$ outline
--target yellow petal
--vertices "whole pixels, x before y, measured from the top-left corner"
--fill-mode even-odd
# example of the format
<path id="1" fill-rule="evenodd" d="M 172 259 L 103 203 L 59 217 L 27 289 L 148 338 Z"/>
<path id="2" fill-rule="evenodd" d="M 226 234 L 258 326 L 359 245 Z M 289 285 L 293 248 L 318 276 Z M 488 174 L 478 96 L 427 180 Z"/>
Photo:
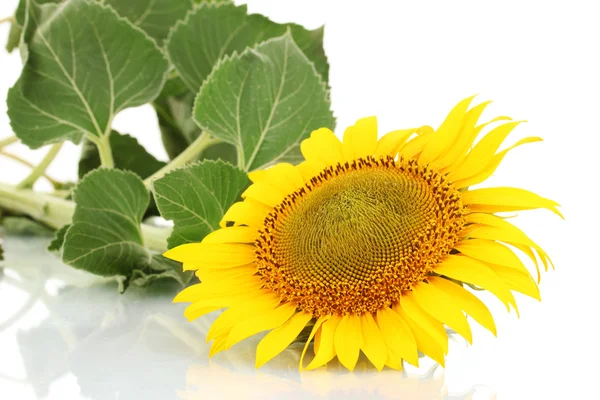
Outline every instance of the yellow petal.
<path id="1" fill-rule="evenodd" d="M 242 226 L 238 227 L 229 227 L 216 230 L 206 236 L 202 241 L 202 243 L 253 243 L 258 236 L 258 232 L 256 228 Z"/>
<path id="2" fill-rule="evenodd" d="M 350 161 L 359 158 L 373 155 L 376 146 L 378 133 L 377 132 L 377 122 L 376 117 L 366 117 L 358 120 L 354 126 L 347 128 L 344 134 L 343 142 L 342 146 L 345 160 Z"/>
<path id="3" fill-rule="evenodd" d="M 478 225 L 473 225 L 470 232 L 470 237 L 475 238 L 501 241 L 513 245 L 524 245 L 543 251 L 538 245 L 534 242 L 521 230 L 504 219 L 497 216 L 483 213 L 474 213 L 466 216 L 466 222 L 480 224 Z"/>
<path id="4" fill-rule="evenodd" d="M 321 128 L 311 133 L 310 139 L 304 140 L 301 144 L 301 151 L 304 157 L 308 161 L 313 161 L 318 163 L 322 163 L 328 166 L 344 161 L 344 157 L 341 143 L 339 140 L 331 130 L 327 128 Z"/>
<path id="5" fill-rule="evenodd" d="M 474 97 L 474 95 L 459 102 L 450 112 L 442 124 L 424 147 L 422 152 L 419 158 L 419 162 L 426 165 L 429 164 L 443 154 L 447 152 L 451 145 L 455 142 L 456 138 L 460 135 L 466 115 L 467 110 Z"/>
<path id="6" fill-rule="evenodd" d="M 279 163 L 266 170 L 267 174 L 264 181 L 280 190 L 283 194 L 288 194 L 296 190 L 304 185 L 304 181 L 299 171 L 292 164 L 286 163 Z"/>
<path id="7" fill-rule="evenodd" d="M 279 204 L 280 204 L 286 195 L 278 189 L 271 185 L 265 181 L 255 183 L 248 187 L 242 194 L 242 198 L 247 199 L 251 199 L 255 201 L 263 204 L 270 207 L 274 207 Z"/>
<path id="8" fill-rule="evenodd" d="M 507 187 L 495 187 L 493 188 L 487 188 L 465 191 L 462 195 L 462 200 L 464 205 L 471 205 L 470 209 L 476 212 L 483 210 L 487 206 L 492 206 L 495 212 L 524 210 L 540 208 L 545 208 L 564 218 L 556 207 L 558 203 L 540 196 L 532 192 L 523 189 Z"/>
<path id="9" fill-rule="evenodd" d="M 474 171 L 478 171 L 490 162 L 492 158 L 504 140 L 513 129 L 523 121 L 514 121 L 503 124 L 493 129 L 476 144 L 467 155 L 462 163 L 449 174 L 449 179 L 454 181 L 466 178 Z"/>
<path id="10" fill-rule="evenodd" d="M 429 277 L 428 279 L 429 283 L 446 294 L 448 299 L 455 304 L 472 317 L 484 327 L 496 335 L 496 326 L 493 318 L 488 308 L 473 294 L 459 285 L 440 277 Z"/>
<path id="11" fill-rule="evenodd" d="M 412 289 L 412 293 L 407 296 L 413 298 L 415 302 L 426 312 L 435 319 L 451 328 L 465 338 L 470 343 L 472 343 L 472 333 L 468 323 L 461 309 L 455 304 L 451 298 L 431 284 L 421 283 Z M 402 305 L 406 299 L 403 297 Z"/>
<path id="12" fill-rule="evenodd" d="M 416 158 L 423 150 L 423 149 L 434 134 L 434 129 L 428 126 L 424 126 L 417 129 L 418 136 L 410 140 L 404 145 L 400 147 L 399 154 L 405 159 L 409 159 Z"/>
<path id="13" fill-rule="evenodd" d="M 320 163 L 305 161 L 303 161 L 296 167 L 303 178 L 304 182 L 308 182 L 314 177 L 320 174 L 326 167 L 325 163 Z"/>
<path id="14" fill-rule="evenodd" d="M 413 365 L 418 366 L 418 354 L 416 338 L 413 335 L 413 331 L 410 329 L 405 320 L 401 315 L 390 308 L 386 308 L 379 309 L 376 316 L 378 326 L 386 344 L 391 353 L 398 357 L 406 360 Z"/>
<path id="15" fill-rule="evenodd" d="M 235 324 L 244 319 L 250 318 L 254 315 L 263 313 L 269 310 L 273 310 L 280 302 L 279 296 L 269 291 L 258 291 L 250 300 L 246 296 L 246 301 L 238 303 L 224 311 L 222 314 L 217 317 L 207 332 L 207 342 L 219 336 L 227 336 Z"/>
<path id="16" fill-rule="evenodd" d="M 239 266 L 251 263 L 255 261 L 254 250 L 254 246 L 243 244 L 199 243 L 188 243 L 176 247 L 163 254 L 165 257 L 181 262 L 189 262 L 188 266 L 210 265 L 214 265 L 218 267 L 230 267 Z"/>
<path id="17" fill-rule="evenodd" d="M 362 346 L 363 342 L 360 317 L 356 315 L 351 314 L 343 316 L 335 331 L 334 340 L 334 347 L 340 363 L 350 371 L 353 371 L 360 353 L 360 347 Z"/>
<path id="18" fill-rule="evenodd" d="M 412 294 L 408 293 L 403 295 L 400 304 L 394 305 L 394 310 L 402 309 L 406 315 L 422 329 L 428 333 L 438 344 L 446 354 L 448 350 L 448 341 L 447 334 L 441 323 L 424 311 L 414 298 Z"/>
<path id="19" fill-rule="evenodd" d="M 240 282 L 243 283 L 250 280 L 261 280 L 256 276 L 252 276 L 256 274 L 257 269 L 256 264 L 253 263 L 242 266 L 229 268 L 214 268 L 202 267 L 196 271 L 196 275 L 200 280 L 202 282 L 212 284 L 229 285 L 230 287 Z"/>
<path id="20" fill-rule="evenodd" d="M 303 311 L 297 313 L 281 326 L 268 333 L 259 343 L 257 347 L 256 358 L 256 368 L 259 368 L 274 357 L 280 353 L 288 346 L 289 346 L 305 327 L 308 322 L 312 319 L 312 314 Z"/>
<path id="21" fill-rule="evenodd" d="M 237 225 L 247 225 L 253 227 L 259 228 L 263 227 L 265 217 L 272 211 L 272 207 L 270 207 L 261 203 L 251 199 L 248 199 L 241 202 L 236 202 L 227 210 L 220 223 L 221 228 L 225 228 L 228 222 L 233 222 Z"/>
<path id="22" fill-rule="evenodd" d="M 491 176 L 502 162 L 506 154 L 511 150 L 521 145 L 529 143 L 539 142 L 543 139 L 536 137 L 528 137 L 519 141 L 512 146 L 493 156 L 490 162 L 479 170 L 473 170 L 469 176 L 469 177 L 453 182 L 453 185 L 458 189 L 464 188 L 470 186 L 483 182 Z"/>
<path id="23" fill-rule="evenodd" d="M 249 172 L 248 175 L 249 179 L 254 183 L 256 183 L 262 181 L 266 179 L 268 175 L 267 170 L 254 170 L 256 171 Z"/>
<path id="24" fill-rule="evenodd" d="M 448 150 L 444 152 L 430 164 L 431 168 L 445 172 L 445 168 L 454 163 L 466 154 L 480 130 L 476 125 L 483 111 L 491 102 L 487 101 L 473 107 L 466 113 L 463 124 L 461 129 L 450 144 Z"/>
<path id="25" fill-rule="evenodd" d="M 400 307 L 396 311 L 403 317 L 411 331 L 413 332 L 416 342 L 418 348 L 421 352 L 440 364 L 443 368 L 445 365 L 445 352 L 435 339 L 428 332 L 424 330 L 409 317 L 404 312 Z"/>
<path id="26" fill-rule="evenodd" d="M 299 364 L 299 370 L 301 371 L 304 369 L 303 364 L 303 360 L 310 343 L 313 339 L 315 335 L 323 323 L 329 319 L 331 317 L 327 315 L 319 317 L 316 321 L 314 325 L 302 351 Z M 315 348 L 315 352 L 316 354 L 316 350 Z"/>
<path id="27" fill-rule="evenodd" d="M 383 136 L 377 143 L 374 154 L 375 158 L 389 156 L 395 157 L 399 150 L 406 142 L 412 135 L 416 133 L 416 129 L 411 129 L 398 130 L 387 133 Z"/>
<path id="28" fill-rule="evenodd" d="M 512 119 L 507 116 L 501 116 L 493 119 L 485 123 L 478 125 L 474 129 L 466 139 L 465 137 L 465 145 L 461 152 L 461 155 L 447 167 L 443 168 L 441 172 L 448 173 L 457 170 L 459 166 L 463 163 L 467 155 L 467 151 L 471 148 L 474 141 L 482 130 L 489 125 L 496 122 L 501 121 L 511 121 Z"/>
<path id="29" fill-rule="evenodd" d="M 388 347 L 387 354 L 387 358 L 385 364 L 388 367 L 395 370 L 402 371 L 403 369 L 402 359 L 398 356 L 391 352 L 391 351 Z"/>
<path id="30" fill-rule="evenodd" d="M 454 246 L 455 249 L 468 256 L 488 263 L 500 265 L 516 269 L 528 274 L 528 271 L 519 258 L 511 249 L 498 242 L 482 239 L 471 239 L 461 241 Z"/>
<path id="31" fill-rule="evenodd" d="M 200 307 L 196 304 L 191 304 L 184 310 L 184 315 L 188 321 L 192 321 L 200 317 L 209 313 L 223 308 L 221 307 Z"/>
<path id="32" fill-rule="evenodd" d="M 529 273 L 507 267 L 495 265 L 490 265 L 490 267 L 497 275 L 501 277 L 510 289 L 521 293 L 541 301 L 539 289 Z"/>
<path id="33" fill-rule="evenodd" d="M 209 351 L 209 358 L 213 357 L 213 356 L 221 351 L 225 350 L 226 344 L 226 337 L 219 337 L 214 340 Z"/>
<path id="34" fill-rule="evenodd" d="M 536 257 L 535 254 L 532 249 L 528 246 L 519 244 L 515 244 L 513 243 L 512 245 L 527 255 L 533 262 L 536 268 L 537 276 L 537 283 L 539 284 L 541 280 L 541 275 L 539 265 Z"/>
<path id="35" fill-rule="evenodd" d="M 516 302 L 513 295 L 499 276 L 484 263 L 463 255 L 448 255 L 441 264 L 435 267 L 434 271 L 439 274 L 464 282 L 473 284 L 489 291 L 501 300 L 506 306 L 509 311 L 509 303 L 517 310 Z"/>
<path id="36" fill-rule="evenodd" d="M 291 303 L 285 303 L 272 310 L 259 314 L 240 322 L 235 325 L 228 336 L 226 348 L 229 348 L 240 341 L 263 331 L 274 329 L 284 324 L 296 311 L 296 305 Z"/>
<path id="37" fill-rule="evenodd" d="M 363 343 L 361 349 L 377 370 L 381 371 L 383 368 L 387 359 L 388 351 L 385 341 L 371 313 L 367 312 L 360 317 L 363 340 Z"/>
<path id="38" fill-rule="evenodd" d="M 202 283 L 193 285 L 188 287 L 183 290 L 174 298 L 173 302 L 192 302 L 197 303 L 206 300 L 213 300 L 216 302 L 207 304 L 205 306 L 212 306 L 227 305 L 227 298 L 237 296 L 244 293 L 245 290 L 258 290 L 263 284 L 260 279 L 249 276 L 246 282 L 242 281 L 237 286 L 233 288 L 229 285 L 223 285 L 218 282 L 210 283 Z"/>
<path id="39" fill-rule="evenodd" d="M 306 370 L 311 370 L 326 364 L 335 357 L 334 336 L 341 319 L 338 315 L 333 315 L 326 321 L 322 325 L 316 335 L 320 338 L 318 347 L 315 341 L 315 356 L 306 368 Z"/>

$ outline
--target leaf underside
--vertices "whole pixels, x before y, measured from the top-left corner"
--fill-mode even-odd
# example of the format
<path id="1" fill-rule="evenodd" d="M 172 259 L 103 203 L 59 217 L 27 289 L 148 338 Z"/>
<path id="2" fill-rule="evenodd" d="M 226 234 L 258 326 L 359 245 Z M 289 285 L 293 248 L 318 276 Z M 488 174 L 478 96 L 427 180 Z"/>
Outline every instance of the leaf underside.
<path id="1" fill-rule="evenodd" d="M 154 41 L 144 33 L 116 14 L 112 8 L 86 0 L 71 0 L 56 9 L 55 13 L 37 28 L 28 42 L 26 63 L 20 78 L 8 93 L 8 112 L 14 132 L 29 147 L 34 148 L 64 140 L 79 142 L 83 134 L 91 138 L 103 136 L 110 133 L 113 118 L 121 110 L 147 103 L 157 96 L 163 84 L 168 66 L 168 62 Z M 35 20 L 34 13 L 29 16 Z"/>
<path id="2" fill-rule="evenodd" d="M 193 0 L 98 0 L 114 8 L 119 15 L 128 19 L 129 21 L 143 30 L 151 37 L 161 44 L 168 34 L 172 26 L 179 20 L 183 19 L 188 11 L 193 7 Z"/>
<path id="3" fill-rule="evenodd" d="M 323 28 L 310 31 L 299 25 L 293 24 L 278 24 L 259 14 L 247 15 L 247 7 L 243 5 L 237 7 L 232 4 L 215 4 L 207 3 L 195 8 L 186 18 L 175 26 L 165 45 L 169 57 L 182 79 L 193 93 L 197 93 L 203 82 L 220 59 L 236 52 L 240 53 L 248 47 L 252 47 L 261 42 L 284 34 L 289 28 L 294 39 L 300 48 L 313 63 L 324 81 L 328 80 L 329 67 L 323 47 Z"/>
<path id="4" fill-rule="evenodd" d="M 148 275 L 158 275 L 175 279 L 184 284 L 189 281 L 191 275 L 178 272 L 182 269 L 178 264 L 165 260 L 159 255 L 153 254 L 145 247 L 141 230 L 141 221 L 149 202 L 149 194 L 140 178 L 131 172 L 117 170 L 98 169 L 86 175 L 74 192 L 76 206 L 72 224 L 66 232 L 62 249 L 62 261 L 72 266 L 101 276 L 124 277 L 129 282 L 133 277 L 147 284 L 153 279 Z"/>
<path id="5" fill-rule="evenodd" d="M 196 100 L 194 115 L 199 125 L 206 131 L 218 138 L 237 147 L 239 152 L 238 164 L 243 170 L 248 171 L 264 168 L 276 162 L 287 162 L 296 163 L 301 161 L 300 144 L 313 130 L 323 127 L 333 128 L 335 123 L 325 85 L 311 63 L 294 42 L 289 33 L 281 37 L 272 39 L 242 53 L 228 58 L 219 63 L 204 84 Z"/>
<path id="6" fill-rule="evenodd" d="M 168 80 L 165 88 L 154 104 L 160 123 L 162 138 L 169 155 L 172 159 L 184 150 L 201 132 L 191 115 L 191 110 L 197 93 L 203 83 L 219 60 L 236 52 L 240 52 L 265 40 L 282 35 L 289 28 L 294 39 L 304 53 L 312 61 L 323 80 L 327 81 L 329 67 L 323 47 L 323 29 L 309 30 L 295 24 L 277 24 L 260 15 L 248 15 L 246 5 L 237 7 L 232 4 L 204 2 L 207 3 L 195 8 L 184 19 L 176 25 L 166 42 L 165 47 L 175 67 L 175 78 Z M 237 163 L 237 151 L 235 145 L 227 144 L 220 144 L 204 152 L 199 159 L 222 159 L 228 162 Z M 180 82 L 188 87 L 186 91 L 181 91 Z"/>
<path id="7" fill-rule="evenodd" d="M 233 166 L 222 161 L 213 161 L 208 160 L 172 172 L 153 182 L 153 192 L 160 212 L 163 217 L 174 222 L 173 232 L 168 240 L 168 247 L 172 248 L 181 244 L 200 241 L 209 233 L 219 228 L 219 223 L 226 211 L 240 196 L 250 183 L 245 173 Z"/>
<path id="8" fill-rule="evenodd" d="M 140 178 L 144 179 L 150 176 L 155 172 L 164 167 L 165 163 L 158 160 L 152 155 L 138 142 L 136 138 L 126 134 L 121 134 L 113 129 L 110 138 L 110 144 L 114 160 L 115 167 L 119 169 L 131 171 L 137 174 Z M 97 148 L 93 143 L 86 141 L 83 146 L 78 168 L 78 174 L 80 179 L 89 172 L 97 168 L 101 165 L 99 153 Z"/>

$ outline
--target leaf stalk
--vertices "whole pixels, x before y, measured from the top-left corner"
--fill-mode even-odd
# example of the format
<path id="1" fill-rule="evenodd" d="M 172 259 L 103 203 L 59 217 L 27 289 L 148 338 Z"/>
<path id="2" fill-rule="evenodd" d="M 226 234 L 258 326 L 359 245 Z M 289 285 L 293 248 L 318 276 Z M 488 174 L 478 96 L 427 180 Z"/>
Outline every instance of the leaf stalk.
<path id="1" fill-rule="evenodd" d="M 110 134 L 102 136 L 98 139 L 92 140 L 96 145 L 98 149 L 99 154 L 102 167 L 107 168 L 114 168 L 114 161 L 112 151 L 110 144 Z"/>
<path id="2" fill-rule="evenodd" d="M 49 166 L 54 160 L 60 151 L 62 147 L 64 142 L 60 142 L 54 144 L 39 164 L 33 168 L 33 169 L 27 177 L 16 186 L 21 189 L 28 188 L 32 188 L 39 178 L 43 176 Z"/>
<path id="3" fill-rule="evenodd" d="M 17 162 L 28 167 L 32 169 L 35 168 L 35 165 L 28 161 L 22 158 L 11 153 L 5 152 L 4 152 L 0 150 L 0 155 Z M 45 173 L 42 176 L 47 180 L 55 187 L 59 187 L 63 184 L 62 183 L 52 178 Z M 58 194 L 56 192 L 52 194 L 54 195 Z"/>
<path id="4" fill-rule="evenodd" d="M 19 138 L 15 136 L 10 136 L 10 137 L 0 140 L 0 150 L 5 147 L 19 141 Z"/>
<path id="5" fill-rule="evenodd" d="M 150 189 L 153 181 L 162 177 L 169 172 L 183 166 L 189 162 L 194 160 L 201 155 L 204 150 L 223 141 L 220 139 L 215 138 L 203 131 L 186 149 L 162 168 L 146 179 L 144 181 L 145 186 Z"/>
<path id="6" fill-rule="evenodd" d="M 24 214 L 54 229 L 57 229 L 72 222 L 72 217 L 75 210 L 75 202 L 43 193 L 35 192 L 30 189 L 20 189 L 15 186 L 0 183 L 0 208 L 19 214 Z M 146 246 L 151 250 L 158 252 L 163 252 L 167 250 L 167 239 L 170 235 L 171 229 L 158 227 L 146 224 L 141 224 L 142 235 Z"/>
<path id="7" fill-rule="evenodd" d="M 10 16 L 6 17 L 0 18 L 0 24 L 7 23 L 15 23 L 15 17 L 13 16 Z"/>

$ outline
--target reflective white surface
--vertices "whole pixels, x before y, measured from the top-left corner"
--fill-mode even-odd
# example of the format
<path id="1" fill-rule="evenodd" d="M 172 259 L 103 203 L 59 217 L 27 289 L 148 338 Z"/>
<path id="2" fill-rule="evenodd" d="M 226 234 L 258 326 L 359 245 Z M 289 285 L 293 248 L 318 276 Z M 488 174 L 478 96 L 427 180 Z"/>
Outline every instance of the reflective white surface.
<path id="1" fill-rule="evenodd" d="M 498 301 L 482 295 L 497 320 L 497 339 L 473 323 L 473 346 L 453 345 L 445 370 L 438 368 L 433 377 L 417 378 L 426 374 L 429 364 L 407 377 L 394 371 L 345 373 L 335 368 L 299 374 L 296 367 L 297 350 L 289 350 L 257 372 L 253 369 L 254 338 L 208 360 L 204 334 L 212 316 L 190 325 L 182 316 L 183 306 L 170 304 L 176 287 L 148 293 L 132 290 L 120 296 L 113 284 L 101 284 L 95 278 L 61 265 L 44 251 L 40 243 L 7 238 L 8 261 L 0 287 L 0 399 L 134 399 L 177 399 L 382 398 L 423 399 L 458 398 L 519 400 L 556 399 L 600 399 L 597 362 L 600 358 L 598 331 L 600 264 L 598 253 L 600 217 L 598 205 L 600 78 L 600 26 L 597 22 L 597 2 L 451 1 L 413 1 L 383 0 L 375 2 L 319 0 L 235 0 L 278 21 L 293 21 L 313 28 L 326 23 L 325 46 L 331 66 L 332 106 L 338 121 L 338 136 L 359 117 L 378 114 L 380 131 L 427 124 L 437 127 L 453 104 L 476 92 L 481 100 L 494 99 L 486 118 L 504 115 L 529 121 L 512 134 L 511 144 L 526 136 L 542 136 L 545 141 L 511 153 L 486 186 L 519 186 L 560 202 L 566 222 L 543 211 L 524 212 L 514 222 L 550 253 L 557 269 L 543 275 L 541 286 L 542 303 L 517 295 L 521 317 L 508 313 Z M 132 134 L 155 156 L 165 159 L 155 114 L 149 105 L 121 112 L 115 121 L 115 129 Z M 59 180 L 75 180 L 80 147 L 67 143 L 47 172 Z M 18 78 L 22 66 L 17 51 L 9 55 L 0 50 L 0 97 Z M 0 180 L 16 184 L 28 174 L 27 168 L 0 157 Z M 33 162 L 39 161 L 47 149 L 31 150 L 17 143 L 8 150 Z M 0 101 L 0 139 L 11 134 L 5 100 Z M 11 15 L 18 0 L 1 0 L 0 16 Z M 0 40 L 8 35 L 8 24 L 0 25 Z M 48 183 L 40 180 L 35 188 L 48 189 Z"/>
<path id="2" fill-rule="evenodd" d="M 467 381 L 423 358 L 420 369 L 412 368 L 404 372 L 388 370 L 378 373 L 362 359 L 355 373 L 348 373 L 335 364 L 320 370 L 300 373 L 297 368 L 301 345 L 294 345 L 258 371 L 254 368 L 255 345 L 259 337 L 252 338 L 209 360 L 205 335 L 215 314 L 209 315 L 189 324 L 183 316 L 184 305 L 170 303 L 178 287 L 165 284 L 147 291 L 131 288 L 124 295 L 118 294 L 116 283 L 105 281 L 63 265 L 43 250 L 46 239 L 8 237 L 3 242 L 7 250 L 6 265 L 0 283 L 0 398 L 25 400 L 32 399 L 147 399 L 230 399 L 490 399 L 495 398 L 493 388 L 480 382 Z M 453 360 L 468 351 L 463 341 L 452 342 L 448 368 L 452 368 Z"/>

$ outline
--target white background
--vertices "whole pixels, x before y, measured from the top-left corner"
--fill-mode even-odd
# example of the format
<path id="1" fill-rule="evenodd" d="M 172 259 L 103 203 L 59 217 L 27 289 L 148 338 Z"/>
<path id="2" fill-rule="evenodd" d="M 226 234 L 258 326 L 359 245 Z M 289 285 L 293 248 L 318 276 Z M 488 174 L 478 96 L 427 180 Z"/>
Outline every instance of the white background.
<path id="1" fill-rule="evenodd" d="M 498 303 L 488 302 L 497 317 L 498 339 L 480 330 L 475 330 L 474 345 L 448 364 L 446 374 L 456 382 L 487 385 L 502 399 L 583 399 L 600 398 L 597 382 L 597 362 L 600 356 L 597 323 L 600 302 L 598 298 L 600 219 L 598 193 L 600 129 L 600 30 L 597 2 L 451 1 L 364 1 L 249 0 L 250 11 L 262 13 L 279 22 L 295 22 L 313 28 L 325 23 L 325 47 L 331 67 L 332 106 L 338 121 L 338 135 L 359 116 L 378 115 L 381 131 L 429 124 L 436 128 L 456 101 L 478 92 L 477 100 L 494 100 L 486 116 L 506 115 L 530 121 L 517 128 L 510 142 L 526 136 L 542 136 L 544 141 L 514 150 L 487 184 L 523 187 L 560 202 L 566 221 L 546 211 L 524 212 L 515 222 L 548 251 L 557 268 L 542 276 L 542 303 L 519 296 L 521 317 L 507 313 Z M 163 160 L 166 156 L 160 142 L 155 115 L 148 105 L 123 112 L 115 121 L 115 129 L 135 135 L 150 152 Z M 76 178 L 78 147 L 67 144 L 48 171 L 54 177 L 66 180 Z M 0 50 L 0 95 L 2 99 L 19 74 L 21 66 L 18 52 L 9 55 Z M 0 157 L 0 180 L 16 183 L 28 171 Z M 23 374 L 18 351 L 0 357 L 1 370 Z M 58 400 L 77 392 L 76 380 L 65 378 L 52 395 Z M 33 161 L 40 159 L 45 150 L 31 151 L 18 144 L 7 149 Z M 11 134 L 4 100 L 0 102 L 0 139 Z M 0 16 L 11 15 L 18 0 L 1 0 Z M 24 397 L 34 395 L 25 385 L 10 385 Z M 0 42 L 8 35 L 8 25 L 0 25 Z M 0 380 L 0 387 L 9 383 Z"/>

